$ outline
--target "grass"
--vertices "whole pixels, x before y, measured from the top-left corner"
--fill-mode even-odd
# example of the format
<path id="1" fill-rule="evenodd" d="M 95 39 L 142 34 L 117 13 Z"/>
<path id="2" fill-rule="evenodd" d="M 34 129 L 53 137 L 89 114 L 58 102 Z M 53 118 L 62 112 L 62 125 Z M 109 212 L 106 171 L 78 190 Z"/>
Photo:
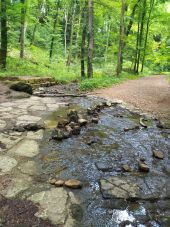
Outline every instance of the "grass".
<path id="1" fill-rule="evenodd" d="M 114 84 L 118 84 L 124 81 L 129 80 L 133 80 L 139 78 L 139 77 L 153 74 L 154 73 L 148 70 L 144 74 L 136 75 L 130 73 L 124 72 L 118 77 L 114 76 L 116 66 L 111 62 L 104 62 L 104 60 L 100 61 L 96 60 L 94 64 L 94 78 L 90 79 L 81 79 L 80 74 L 80 63 L 72 63 L 69 69 L 66 65 L 66 59 L 59 57 L 55 59 L 50 64 L 47 52 L 41 49 L 34 46 L 32 46 L 26 49 L 26 55 L 24 59 L 19 59 L 19 51 L 16 49 L 10 49 L 9 54 L 7 61 L 7 65 L 8 67 L 6 71 L 0 71 L 0 77 L 15 76 L 29 76 L 48 77 L 52 77 L 58 82 L 63 84 L 75 81 L 79 82 L 80 89 L 84 91 L 91 90 L 99 88 L 109 87 Z M 128 68 L 131 63 L 129 62 L 125 62 L 125 67 Z M 170 80 L 170 72 L 168 75 L 169 82 Z"/>

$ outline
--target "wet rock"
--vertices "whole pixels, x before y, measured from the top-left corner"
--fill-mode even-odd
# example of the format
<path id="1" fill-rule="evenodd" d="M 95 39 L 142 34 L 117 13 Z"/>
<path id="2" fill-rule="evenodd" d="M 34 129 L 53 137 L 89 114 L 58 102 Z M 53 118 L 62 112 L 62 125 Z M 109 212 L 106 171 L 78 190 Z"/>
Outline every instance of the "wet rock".
<path id="1" fill-rule="evenodd" d="M 80 126 L 76 125 L 78 126 L 74 126 L 72 129 L 72 134 L 75 135 L 79 135 L 81 131 L 81 130 Z"/>
<path id="2" fill-rule="evenodd" d="M 30 139 L 39 140 L 43 139 L 43 135 L 44 131 L 43 130 L 39 130 L 35 132 L 31 131 L 30 130 L 27 134 L 27 138 Z"/>
<path id="3" fill-rule="evenodd" d="M 63 180 L 56 180 L 54 184 L 56 187 L 62 187 L 64 185 L 65 181 Z"/>
<path id="4" fill-rule="evenodd" d="M 78 113 L 76 110 L 70 110 L 70 111 L 67 116 L 68 117 L 68 121 L 71 122 L 79 123 L 78 122 L 79 118 Z"/>
<path id="5" fill-rule="evenodd" d="M 40 123 L 27 123 L 29 124 L 25 124 L 17 126 L 14 127 L 13 130 L 14 131 L 22 132 L 27 131 L 37 131 L 41 129 L 45 129 L 45 128 L 44 124 Z"/>
<path id="6" fill-rule="evenodd" d="M 139 170 L 142 172 L 149 172 L 150 170 L 149 166 L 143 162 L 139 162 Z"/>
<path id="7" fill-rule="evenodd" d="M 123 165 L 122 166 L 122 170 L 125 172 L 131 172 L 131 169 L 129 165 L 125 164 Z"/>
<path id="8" fill-rule="evenodd" d="M 61 130 L 59 129 L 55 129 L 52 133 L 52 139 L 60 141 L 68 138 L 71 136 L 70 133 L 71 132 Z"/>
<path id="9" fill-rule="evenodd" d="M 92 118 L 91 122 L 97 124 L 98 124 L 99 120 L 99 119 L 95 117 L 96 118 Z"/>
<path id="10" fill-rule="evenodd" d="M 70 126 L 71 125 L 67 125 L 65 128 L 68 133 L 70 133 L 71 136 L 73 130 L 72 129 Z"/>
<path id="11" fill-rule="evenodd" d="M 140 157 L 140 161 L 143 162 L 147 161 L 146 160 L 145 157 Z"/>
<path id="12" fill-rule="evenodd" d="M 113 166 L 112 166 L 107 163 L 102 162 L 98 162 L 94 164 L 96 165 L 96 166 L 99 171 L 105 172 L 109 172 L 113 170 Z"/>
<path id="13" fill-rule="evenodd" d="M 94 139 L 89 139 L 89 142 L 88 140 L 87 145 L 91 146 L 91 145 L 99 142 L 100 140 L 97 138 L 92 138 Z"/>
<path id="14" fill-rule="evenodd" d="M 70 180 L 65 181 L 64 185 L 69 188 L 75 189 L 79 189 L 82 188 L 82 182 L 79 181 L 74 179 L 70 179 Z"/>
<path id="15" fill-rule="evenodd" d="M 101 179 L 100 182 L 101 191 L 104 198 L 110 198 L 127 199 L 133 199 L 138 198 L 139 190 L 139 189 L 138 185 L 134 182 L 133 182 L 125 177 L 112 177 L 105 179 Z"/>
<path id="16" fill-rule="evenodd" d="M 153 151 L 153 156 L 158 159 L 164 159 L 164 155 L 162 151 L 156 150 Z"/>
<path id="17" fill-rule="evenodd" d="M 65 126 L 69 124 L 69 121 L 65 119 L 59 122 L 58 123 L 57 127 L 61 129 L 67 127 Z"/>
<path id="18" fill-rule="evenodd" d="M 124 128 L 125 133 L 126 132 L 140 129 L 140 127 L 139 126 L 135 126 L 131 128 Z"/>
<path id="19" fill-rule="evenodd" d="M 32 95 L 33 93 L 33 89 L 31 85 L 23 82 L 17 82 L 19 83 L 12 84 L 10 87 L 10 89 L 21 92 L 24 92 Z"/>
<path id="20" fill-rule="evenodd" d="M 78 120 L 78 123 L 81 125 L 79 126 L 84 126 L 89 122 L 85 119 L 82 118 Z"/>
<path id="21" fill-rule="evenodd" d="M 87 114 L 90 115 L 94 115 L 96 112 L 96 110 L 92 108 L 88 108 L 87 110 Z"/>

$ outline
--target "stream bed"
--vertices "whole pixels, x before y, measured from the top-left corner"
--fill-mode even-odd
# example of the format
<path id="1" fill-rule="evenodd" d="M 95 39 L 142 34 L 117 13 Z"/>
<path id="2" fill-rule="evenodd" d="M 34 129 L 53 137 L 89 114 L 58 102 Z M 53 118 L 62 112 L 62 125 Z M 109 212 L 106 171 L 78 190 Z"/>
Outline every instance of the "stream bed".
<path id="1" fill-rule="evenodd" d="M 75 179 L 80 180 L 83 184 L 83 189 L 72 190 L 80 205 L 71 206 L 72 214 L 75 219 L 75 226 L 115 227 L 120 226 L 135 226 L 139 227 L 150 226 L 156 227 L 163 226 L 170 226 L 170 137 L 169 130 L 156 128 L 156 121 L 148 118 L 146 122 L 148 129 L 142 127 L 125 132 L 124 128 L 132 128 L 139 125 L 140 115 L 132 112 L 124 108 L 120 105 L 116 105 L 101 110 L 99 124 L 90 123 L 83 128 L 80 135 L 69 138 L 60 142 L 50 140 L 51 134 L 51 129 L 46 131 L 40 147 L 40 153 L 37 157 L 37 161 L 41 175 L 65 180 L 70 179 Z M 76 98 L 70 106 L 61 108 L 48 117 L 50 127 L 55 126 L 59 120 L 64 119 L 70 109 L 75 109 L 84 116 L 86 112 L 86 109 L 101 102 L 100 98 Z M 138 165 L 139 159 L 143 159 L 150 169 L 149 173 L 143 173 L 139 171 Z M 163 160 L 157 159 L 153 157 L 153 149 L 157 149 L 163 152 L 164 156 Z M 121 169 L 123 165 L 129 165 L 131 172 L 125 172 Z"/>

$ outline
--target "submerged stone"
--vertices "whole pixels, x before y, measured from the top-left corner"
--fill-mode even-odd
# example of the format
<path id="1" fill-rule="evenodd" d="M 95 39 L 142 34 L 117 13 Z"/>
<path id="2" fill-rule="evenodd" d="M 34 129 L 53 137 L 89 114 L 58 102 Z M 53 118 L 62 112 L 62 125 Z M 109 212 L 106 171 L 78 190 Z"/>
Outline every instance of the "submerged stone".
<path id="1" fill-rule="evenodd" d="M 139 162 L 139 170 L 142 172 L 149 172 L 150 170 L 149 166 L 143 162 Z"/>
<path id="2" fill-rule="evenodd" d="M 102 162 L 98 162 L 97 161 L 96 166 L 99 171 L 105 172 L 109 172 L 113 170 L 113 166 L 112 166 L 107 163 Z"/>
<path id="3" fill-rule="evenodd" d="M 158 150 L 154 150 L 153 152 L 153 156 L 156 158 L 160 159 L 164 159 L 164 156 L 163 152 Z"/>

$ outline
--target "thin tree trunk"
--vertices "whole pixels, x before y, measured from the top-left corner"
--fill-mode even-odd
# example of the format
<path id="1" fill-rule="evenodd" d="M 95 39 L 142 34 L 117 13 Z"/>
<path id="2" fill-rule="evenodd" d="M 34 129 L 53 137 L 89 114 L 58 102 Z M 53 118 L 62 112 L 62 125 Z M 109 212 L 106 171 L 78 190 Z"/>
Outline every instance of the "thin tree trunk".
<path id="1" fill-rule="evenodd" d="M 83 24 L 82 32 L 81 47 L 81 77 L 84 78 L 85 78 L 85 47 L 86 43 L 87 29 L 87 2 L 85 2 L 85 6 L 83 10 L 82 11 L 82 26 Z"/>
<path id="2" fill-rule="evenodd" d="M 143 72 L 145 60 L 146 54 L 147 44 L 149 31 L 150 23 L 151 16 L 155 1 L 154 0 L 150 0 L 150 7 L 149 14 L 147 22 L 146 34 L 145 39 L 144 46 L 144 50 L 142 62 L 141 72 Z"/>
<path id="3" fill-rule="evenodd" d="M 67 66 L 70 66 L 72 61 L 72 51 L 73 39 L 74 25 L 75 18 L 76 6 L 76 2 L 73 7 L 73 9 L 71 19 L 71 26 L 70 35 L 69 50 L 67 62 Z"/>
<path id="4" fill-rule="evenodd" d="M 134 71 L 136 74 L 137 66 L 138 52 L 139 46 L 139 39 L 140 27 L 140 23 L 138 20 L 138 28 L 136 38 L 136 48 L 135 53 L 134 66 Z"/>
<path id="5" fill-rule="evenodd" d="M 124 38 L 125 34 L 125 17 L 124 19 L 125 15 L 126 7 L 125 0 L 122 0 L 121 14 L 120 23 L 120 30 L 119 43 L 118 58 L 116 72 L 117 76 L 119 76 L 122 71 L 123 56 L 124 40 L 125 36 Z"/>
<path id="6" fill-rule="evenodd" d="M 6 5 L 6 0 L 1 0 L 1 9 L 0 20 L 1 24 L 0 22 L 1 28 L 1 40 L 0 57 L 0 68 L 6 69 L 6 65 L 7 51 L 8 36 L 7 35 L 7 22 Z"/>
<path id="7" fill-rule="evenodd" d="M 110 34 L 110 30 L 111 26 L 109 21 L 108 20 L 107 32 L 106 30 L 107 34 L 106 46 L 105 53 L 105 62 L 107 62 L 107 57 L 109 44 Z"/>
<path id="8" fill-rule="evenodd" d="M 28 1 L 29 0 L 21 0 L 22 5 L 21 12 L 21 26 L 20 41 L 20 58 L 24 58 L 25 52 L 25 38 L 27 27 L 27 23 L 26 19 L 27 15 Z"/>
<path id="9" fill-rule="evenodd" d="M 30 45 L 33 45 L 35 40 L 35 36 L 38 25 L 38 23 L 36 23 L 33 30 L 31 41 Z"/>
<path id="10" fill-rule="evenodd" d="M 65 23 L 64 36 L 64 52 L 66 58 L 67 52 L 67 35 L 68 21 L 68 11 L 66 11 L 65 14 Z"/>
<path id="11" fill-rule="evenodd" d="M 88 0 L 88 68 L 87 70 L 88 78 L 92 78 L 93 76 L 93 55 L 94 41 L 93 24 L 93 0 Z"/>
<path id="12" fill-rule="evenodd" d="M 77 60 L 78 59 L 79 51 L 79 46 L 78 48 L 79 41 L 79 37 L 81 22 L 81 13 L 79 13 L 78 24 L 78 26 L 76 34 L 75 48 L 76 50 L 75 59 Z"/>
<path id="13" fill-rule="evenodd" d="M 139 67 L 141 58 L 141 51 L 143 39 L 144 27 L 145 22 L 146 10 L 146 0 L 144 0 L 143 4 L 143 8 L 141 20 L 140 32 L 139 37 L 139 41 L 138 56 L 137 63 L 136 72 L 138 75 L 139 71 Z"/>
<path id="14" fill-rule="evenodd" d="M 52 36 L 50 47 L 50 51 L 49 56 L 50 62 L 51 60 L 53 55 L 53 51 L 55 38 L 56 29 L 58 20 L 58 14 L 60 2 L 60 0 L 58 0 L 56 4 L 56 13 L 54 17 L 53 31 Z"/>

